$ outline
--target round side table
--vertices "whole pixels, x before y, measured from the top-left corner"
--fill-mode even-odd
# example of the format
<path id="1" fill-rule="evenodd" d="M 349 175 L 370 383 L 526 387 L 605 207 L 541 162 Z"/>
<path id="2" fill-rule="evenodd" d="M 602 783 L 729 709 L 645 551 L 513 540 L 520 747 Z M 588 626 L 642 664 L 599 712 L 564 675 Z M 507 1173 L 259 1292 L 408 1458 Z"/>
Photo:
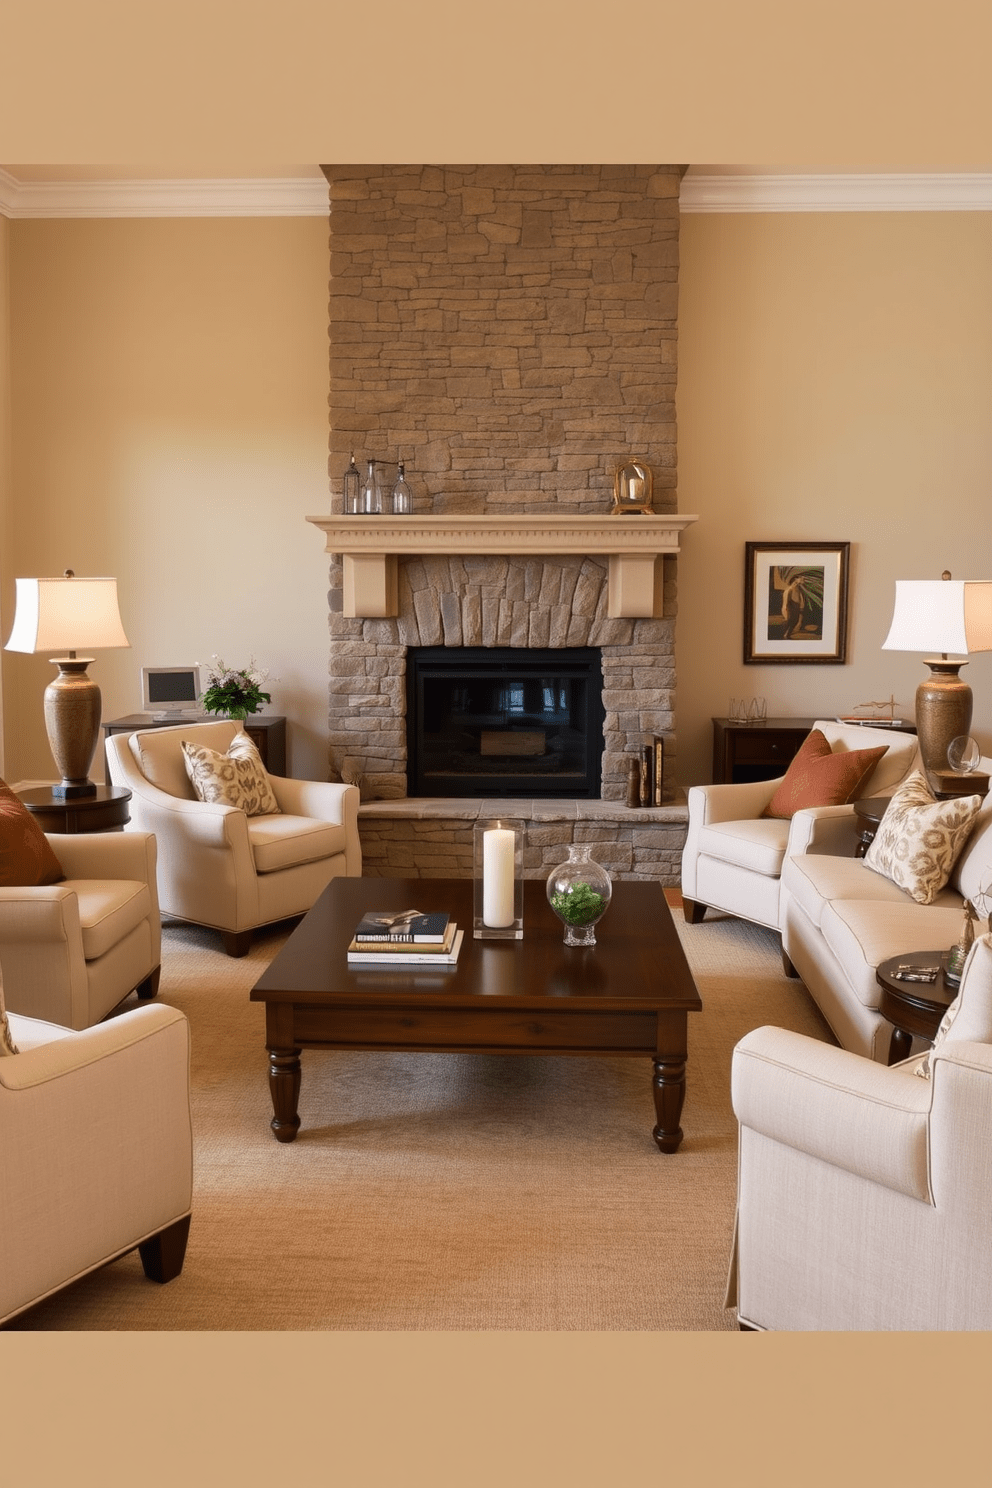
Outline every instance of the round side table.
<path id="1" fill-rule="evenodd" d="M 876 978 L 881 990 L 879 1009 L 883 1016 L 894 1025 L 887 1062 L 889 1066 L 910 1055 L 913 1035 L 933 1041 L 944 1014 L 959 991 L 959 985 L 947 981 L 943 967 L 947 952 L 930 950 L 906 953 L 882 962 L 877 969 Z M 901 964 L 938 969 L 934 982 L 918 982 L 899 980 L 894 975 Z"/>
<path id="2" fill-rule="evenodd" d="M 18 797 L 35 819 L 44 832 L 70 834 L 122 830 L 130 819 L 128 805 L 132 793 L 128 788 L 98 785 L 92 795 L 63 799 L 56 797 L 51 787 L 36 787 L 17 792 Z"/>
<path id="3" fill-rule="evenodd" d="M 890 801 L 890 797 L 885 796 L 855 800 L 852 804 L 860 825 L 860 836 L 855 853 L 856 858 L 863 858 L 874 839 L 878 827 Z"/>

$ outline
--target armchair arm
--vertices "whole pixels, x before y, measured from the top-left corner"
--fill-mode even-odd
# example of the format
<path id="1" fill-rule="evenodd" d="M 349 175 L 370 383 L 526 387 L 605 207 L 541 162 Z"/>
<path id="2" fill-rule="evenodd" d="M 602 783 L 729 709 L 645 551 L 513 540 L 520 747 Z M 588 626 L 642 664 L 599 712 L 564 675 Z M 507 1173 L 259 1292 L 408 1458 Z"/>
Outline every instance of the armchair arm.
<path id="1" fill-rule="evenodd" d="M 358 824 L 359 790 L 356 786 L 332 782 L 307 781 L 281 777 L 270 777 L 270 781 L 281 810 L 296 815 L 307 816 L 344 826 L 346 834 L 346 872 L 348 876 L 361 877 L 362 858 Z"/>
<path id="2" fill-rule="evenodd" d="M 790 826 L 787 856 L 814 854 L 849 857 L 854 855 L 860 835 L 858 821 L 852 805 L 844 805 L 807 808 L 796 812 Z"/>
<path id="3" fill-rule="evenodd" d="M 783 777 L 768 781 L 691 786 L 687 795 L 690 823 L 695 820 L 699 825 L 710 825 L 718 822 L 746 820 L 760 817 L 772 798 Z"/>
<path id="4" fill-rule="evenodd" d="M 134 831 L 72 834 L 46 834 L 67 878 L 133 880 L 143 881 L 154 889 L 156 862 L 156 843 L 153 834 Z"/>
<path id="5" fill-rule="evenodd" d="M 132 1248 L 190 1212 L 192 1192 L 192 1138 L 189 1099 L 189 1031 L 185 1015 L 163 1005 L 133 1010 L 98 1026 L 26 1048 L 22 1054 L 0 1060 L 0 1189 L 3 1196 L 3 1223 L 0 1227 L 0 1319 L 5 1319 L 70 1280 Z M 16 1037 L 22 1019 L 11 1020 Z"/>
<path id="6" fill-rule="evenodd" d="M 747 1035 L 735 1048 L 732 1065 L 732 1104 L 740 1124 L 776 1141 L 893 1190 L 930 1203 L 928 1133 L 933 1082 L 917 1077 L 911 1069 L 881 1066 L 876 1062 L 791 1031 L 764 1026 Z"/>

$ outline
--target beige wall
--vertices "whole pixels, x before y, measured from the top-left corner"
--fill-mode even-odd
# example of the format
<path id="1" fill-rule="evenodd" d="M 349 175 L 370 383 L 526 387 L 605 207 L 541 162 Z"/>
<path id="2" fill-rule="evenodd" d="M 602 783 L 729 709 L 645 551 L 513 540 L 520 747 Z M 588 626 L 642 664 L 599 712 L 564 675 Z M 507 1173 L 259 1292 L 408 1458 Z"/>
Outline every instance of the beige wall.
<path id="1" fill-rule="evenodd" d="M 710 779 L 711 715 L 725 715 L 731 696 L 764 696 L 775 715 L 828 716 L 894 693 L 903 713 L 912 719 L 916 684 L 928 673 L 921 657 L 879 650 L 888 630 L 896 578 L 937 578 L 946 566 L 956 578 L 992 578 L 992 215 L 986 213 L 684 215 L 681 235 L 679 429 L 679 510 L 700 515 L 685 537 L 679 567 L 677 732 L 679 778 L 686 784 Z M 849 643 L 847 665 L 743 665 L 742 656 L 744 542 L 847 539 L 852 543 Z M 987 754 L 992 753 L 992 654 L 975 655 L 962 673 L 976 692 L 973 731 Z"/>
<path id="2" fill-rule="evenodd" d="M 986 214 L 685 215 L 680 246 L 679 510 L 699 513 L 679 558 L 678 715 L 679 778 L 685 783 L 709 778 L 710 715 L 725 713 L 730 695 L 765 695 L 773 713 L 831 714 L 892 691 L 908 713 L 924 668 L 919 657 L 883 652 L 895 577 L 992 577 L 989 519 L 992 482 L 992 217 Z M 277 675 L 273 704 L 291 720 L 291 768 L 298 774 L 325 774 L 327 715 L 327 558 L 306 514 L 327 510 L 327 223 L 319 219 L 0 221 L 0 257 L 9 244 L 13 432 L 12 479 L 2 554 L 2 628 L 10 633 L 14 574 L 109 573 L 117 575 L 131 651 L 101 653 L 92 670 L 103 691 L 106 717 L 137 707 L 141 664 L 254 656 Z M 847 666 L 742 666 L 743 542 L 815 538 L 852 541 L 850 658 Z M 40 696 L 53 671 L 45 658 L 2 654 L 8 779 L 51 777 Z M 976 691 L 975 733 L 992 752 L 992 656 L 975 656 L 965 671 Z M 0 391 L 3 377 L 3 300 L 0 294 Z"/>
<path id="3" fill-rule="evenodd" d="M 321 534 L 303 519 L 327 510 L 327 223 L 321 219 L 257 219 L 18 221 L 9 224 L 13 384 L 13 541 L 3 566 L 3 635 L 10 633 L 14 574 L 111 574 L 118 577 L 122 616 L 133 649 L 102 652 L 90 670 L 103 692 L 105 718 L 140 708 L 140 666 L 207 660 L 214 651 L 235 665 L 254 657 L 274 674 L 273 708 L 290 719 L 291 770 L 326 777 L 327 565 Z M 45 658 L 3 654 L 3 679 L 7 710 L 7 779 L 47 778 L 53 773 L 42 717 L 42 692 L 54 671 Z"/>
<path id="4" fill-rule="evenodd" d="M 9 249 L 10 225 L 6 218 L 0 216 L 0 575 L 2 575 L 9 546 L 9 528 L 11 507 L 10 492 L 10 375 L 9 300 Z M 3 734 L 3 695 L 0 687 L 0 776 L 7 777 L 4 759 Z M 6 636 L 5 630 L 0 643 Z"/>

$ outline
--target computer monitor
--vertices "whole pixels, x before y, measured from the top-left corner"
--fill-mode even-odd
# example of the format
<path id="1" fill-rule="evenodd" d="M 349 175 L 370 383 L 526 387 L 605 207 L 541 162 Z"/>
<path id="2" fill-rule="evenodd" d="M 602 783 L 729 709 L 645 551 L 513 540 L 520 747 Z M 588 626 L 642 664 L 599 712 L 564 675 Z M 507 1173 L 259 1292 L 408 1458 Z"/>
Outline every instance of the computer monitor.
<path id="1" fill-rule="evenodd" d="M 200 679 L 198 666 L 142 667 L 142 706 L 144 711 L 150 712 L 158 718 L 173 716 L 195 716 L 199 714 Z"/>

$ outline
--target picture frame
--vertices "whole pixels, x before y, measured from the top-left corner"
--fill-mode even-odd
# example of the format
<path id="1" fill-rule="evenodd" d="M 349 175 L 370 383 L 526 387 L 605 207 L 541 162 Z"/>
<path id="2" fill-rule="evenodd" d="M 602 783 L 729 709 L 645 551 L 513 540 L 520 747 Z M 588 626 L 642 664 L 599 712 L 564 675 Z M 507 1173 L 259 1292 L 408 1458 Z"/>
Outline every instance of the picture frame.
<path id="1" fill-rule="evenodd" d="M 746 542 L 745 547 L 744 635 L 743 663 L 805 665 L 846 663 L 850 542 L 804 542 Z"/>

